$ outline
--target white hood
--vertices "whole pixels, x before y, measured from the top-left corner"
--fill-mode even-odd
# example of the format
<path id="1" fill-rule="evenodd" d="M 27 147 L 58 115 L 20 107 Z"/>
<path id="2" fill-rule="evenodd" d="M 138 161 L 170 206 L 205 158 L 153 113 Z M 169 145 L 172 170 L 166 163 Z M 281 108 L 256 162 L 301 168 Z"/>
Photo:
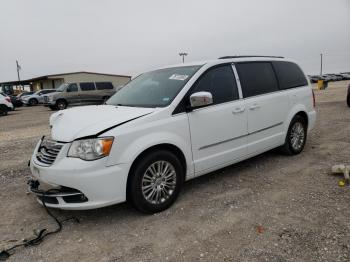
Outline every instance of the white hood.
<path id="1" fill-rule="evenodd" d="M 104 130 L 125 122 L 142 116 L 154 112 L 153 108 L 126 107 L 107 105 L 100 105 L 94 106 L 77 107 L 65 110 L 59 111 L 51 115 L 50 120 L 50 126 L 52 127 L 51 134 L 53 140 L 64 142 L 70 142 L 78 138 L 95 135 Z"/>

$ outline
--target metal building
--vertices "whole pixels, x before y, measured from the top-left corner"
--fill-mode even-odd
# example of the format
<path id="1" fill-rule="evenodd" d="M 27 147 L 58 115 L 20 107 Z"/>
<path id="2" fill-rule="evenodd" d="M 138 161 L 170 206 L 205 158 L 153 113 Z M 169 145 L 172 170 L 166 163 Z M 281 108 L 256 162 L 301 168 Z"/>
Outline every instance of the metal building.
<path id="1" fill-rule="evenodd" d="M 80 72 L 75 72 L 58 74 L 46 75 L 38 77 L 25 80 L 17 81 L 13 81 L 0 83 L 0 86 L 7 90 L 11 90 L 13 86 L 30 86 L 30 91 L 35 91 L 43 89 L 55 89 L 59 87 L 62 83 L 83 82 L 112 82 L 115 87 L 123 86 L 130 81 L 131 77 L 132 76 L 110 74 L 98 73 L 93 72 L 79 71 Z"/>

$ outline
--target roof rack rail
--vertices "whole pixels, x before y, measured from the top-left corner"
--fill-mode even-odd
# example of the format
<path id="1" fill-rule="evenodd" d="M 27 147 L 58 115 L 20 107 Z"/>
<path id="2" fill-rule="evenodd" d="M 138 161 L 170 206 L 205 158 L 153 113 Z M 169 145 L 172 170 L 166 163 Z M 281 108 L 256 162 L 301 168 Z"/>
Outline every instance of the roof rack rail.
<path id="1" fill-rule="evenodd" d="M 256 57 L 275 58 L 285 58 L 282 56 L 270 56 L 254 55 L 243 55 L 241 56 L 225 56 L 217 58 L 219 59 L 226 59 L 241 58 L 248 58 L 252 57 L 252 58 Z"/>

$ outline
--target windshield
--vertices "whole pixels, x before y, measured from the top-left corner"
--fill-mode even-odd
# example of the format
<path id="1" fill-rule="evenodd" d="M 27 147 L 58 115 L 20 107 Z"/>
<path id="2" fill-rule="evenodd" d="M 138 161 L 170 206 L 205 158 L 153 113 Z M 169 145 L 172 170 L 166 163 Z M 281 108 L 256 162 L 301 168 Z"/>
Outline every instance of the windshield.
<path id="1" fill-rule="evenodd" d="M 201 66 L 186 66 L 182 67 L 177 67 L 158 70 L 145 73 L 132 80 L 108 100 L 106 104 L 111 105 L 142 107 L 164 107 L 169 105 L 182 88 L 200 67 Z"/>
<path id="2" fill-rule="evenodd" d="M 68 85 L 69 84 L 61 84 L 56 90 L 56 92 L 63 92 Z"/>

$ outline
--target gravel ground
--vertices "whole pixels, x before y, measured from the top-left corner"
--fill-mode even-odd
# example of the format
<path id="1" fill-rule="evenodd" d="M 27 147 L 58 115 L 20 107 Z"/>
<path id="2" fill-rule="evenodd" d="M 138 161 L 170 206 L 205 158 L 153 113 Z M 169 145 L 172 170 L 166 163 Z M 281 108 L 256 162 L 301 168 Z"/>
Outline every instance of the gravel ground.
<path id="1" fill-rule="evenodd" d="M 350 164 L 350 110 L 345 103 L 346 87 L 350 81 L 343 81 L 331 84 L 327 91 L 315 91 L 316 95 L 318 116 L 316 127 L 309 135 L 304 152 L 298 156 L 288 157 L 271 151 L 254 158 L 187 182 L 177 202 L 168 210 L 155 215 L 144 215 L 137 212 L 126 204 L 117 205 L 96 210 L 74 212 L 54 210 L 55 214 L 62 218 L 74 215 L 80 219 L 80 223 L 66 222 L 61 233 L 50 236 L 39 246 L 19 249 L 9 260 L 14 261 L 187 261 L 350 261 L 350 186 L 341 187 L 337 184 L 341 177 L 330 175 L 330 167 L 335 164 Z M 45 211 L 27 191 L 26 180 L 29 173 L 27 162 L 38 139 L 44 134 L 48 134 L 48 118 L 51 112 L 47 108 L 38 106 L 31 108 L 25 107 L 0 118 L 0 193 L 0 249 L 6 248 L 33 234 L 33 229 L 44 228 L 55 229 L 55 224 Z"/>

